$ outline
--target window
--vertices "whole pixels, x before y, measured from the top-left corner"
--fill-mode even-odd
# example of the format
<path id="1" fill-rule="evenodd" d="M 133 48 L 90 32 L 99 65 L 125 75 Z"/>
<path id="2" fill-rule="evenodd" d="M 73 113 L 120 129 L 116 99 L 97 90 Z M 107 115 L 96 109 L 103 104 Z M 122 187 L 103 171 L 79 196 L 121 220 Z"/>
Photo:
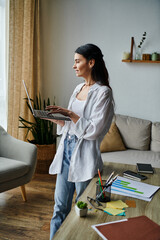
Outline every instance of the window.
<path id="1" fill-rule="evenodd" d="M 7 19 L 8 15 L 7 13 L 8 5 L 8 1 L 4 0 L 0 0 L 0 125 L 6 129 L 7 129 L 7 88 Z"/>

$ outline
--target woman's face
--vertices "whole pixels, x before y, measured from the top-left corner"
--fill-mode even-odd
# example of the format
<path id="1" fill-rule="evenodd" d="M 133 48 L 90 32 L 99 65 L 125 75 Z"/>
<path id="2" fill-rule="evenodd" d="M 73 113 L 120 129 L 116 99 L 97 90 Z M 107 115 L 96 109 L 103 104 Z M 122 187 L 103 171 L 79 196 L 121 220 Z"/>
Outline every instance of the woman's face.
<path id="1" fill-rule="evenodd" d="M 73 69 L 75 69 L 76 75 L 78 77 L 82 77 L 86 78 L 90 76 L 91 74 L 91 72 L 93 65 L 91 62 L 92 62 L 92 60 L 88 61 L 87 60 L 84 56 L 83 58 L 83 55 L 76 53 L 75 52 L 74 58 L 74 62 Z"/>

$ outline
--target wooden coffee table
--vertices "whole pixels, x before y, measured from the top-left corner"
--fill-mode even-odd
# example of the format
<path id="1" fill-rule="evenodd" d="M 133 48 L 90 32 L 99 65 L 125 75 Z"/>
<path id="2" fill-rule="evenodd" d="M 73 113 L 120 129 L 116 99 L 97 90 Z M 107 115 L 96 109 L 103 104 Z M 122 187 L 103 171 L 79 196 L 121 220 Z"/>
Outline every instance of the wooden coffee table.
<path id="1" fill-rule="evenodd" d="M 158 224 L 160 224 L 160 189 L 154 196 L 151 202 L 141 200 L 134 198 L 113 194 L 111 196 L 111 200 L 118 200 L 120 199 L 125 202 L 125 200 L 135 200 L 136 204 L 136 208 L 126 208 L 126 216 L 111 216 L 101 211 L 92 209 L 93 210 L 88 211 L 87 217 L 81 218 L 76 215 L 74 206 L 71 211 L 55 235 L 54 239 L 60 240 L 98 240 L 102 239 L 91 227 L 91 225 L 107 222 L 115 221 L 117 220 L 144 215 L 148 217 Z M 111 172 L 115 170 L 115 174 L 120 174 L 118 175 L 123 176 L 123 171 L 128 170 L 136 171 L 136 166 L 132 165 L 112 163 L 104 163 L 104 169 L 102 175 L 102 179 L 107 179 Z M 98 176 L 92 179 L 92 180 L 79 200 L 87 202 L 87 196 L 95 198 L 96 194 L 96 183 Z M 142 182 L 152 184 L 160 187 L 160 169 L 156 168 L 154 174 L 144 174 L 149 178 Z M 91 206 L 88 204 L 89 208 Z"/>

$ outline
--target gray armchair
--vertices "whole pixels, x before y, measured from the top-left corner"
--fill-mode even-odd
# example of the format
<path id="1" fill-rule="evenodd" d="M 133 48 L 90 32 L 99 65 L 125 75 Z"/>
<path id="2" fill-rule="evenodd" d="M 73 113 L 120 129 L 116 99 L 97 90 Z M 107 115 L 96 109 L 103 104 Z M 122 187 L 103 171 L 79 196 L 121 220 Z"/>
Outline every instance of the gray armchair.
<path id="1" fill-rule="evenodd" d="M 11 136 L 0 126 L 0 193 L 20 186 L 21 188 L 22 196 L 24 201 L 28 200 L 26 199 L 25 184 L 28 183 L 31 179 L 34 173 L 36 165 L 37 157 L 37 149 L 35 145 L 19 140 Z"/>

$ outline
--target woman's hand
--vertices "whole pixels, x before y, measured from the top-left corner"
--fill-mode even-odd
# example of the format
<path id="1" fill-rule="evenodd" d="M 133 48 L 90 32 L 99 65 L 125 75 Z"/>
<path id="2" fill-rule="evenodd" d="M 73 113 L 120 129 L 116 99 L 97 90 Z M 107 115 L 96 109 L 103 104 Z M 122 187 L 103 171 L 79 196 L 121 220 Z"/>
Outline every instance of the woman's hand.
<path id="1" fill-rule="evenodd" d="M 59 120 L 46 118 L 41 118 L 41 119 L 50 121 L 59 125 L 62 127 L 63 127 L 65 123 L 64 120 Z"/>
<path id="2" fill-rule="evenodd" d="M 60 107 L 61 106 L 49 105 L 51 106 L 48 106 L 47 105 L 46 110 L 50 111 L 49 114 L 58 113 L 62 114 L 62 115 L 70 117 L 73 122 L 76 123 L 79 119 L 80 117 L 78 115 L 71 111 L 67 109 Z"/>
<path id="3" fill-rule="evenodd" d="M 65 116 L 66 116 L 70 117 L 71 111 L 67 110 L 69 109 L 61 108 L 63 107 L 52 105 L 54 106 L 51 105 L 49 106 L 48 107 L 47 105 L 46 110 L 50 111 L 49 114 L 59 113 Z"/>

